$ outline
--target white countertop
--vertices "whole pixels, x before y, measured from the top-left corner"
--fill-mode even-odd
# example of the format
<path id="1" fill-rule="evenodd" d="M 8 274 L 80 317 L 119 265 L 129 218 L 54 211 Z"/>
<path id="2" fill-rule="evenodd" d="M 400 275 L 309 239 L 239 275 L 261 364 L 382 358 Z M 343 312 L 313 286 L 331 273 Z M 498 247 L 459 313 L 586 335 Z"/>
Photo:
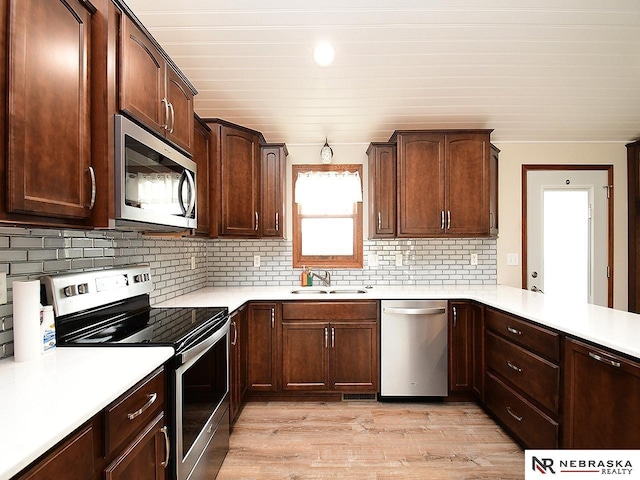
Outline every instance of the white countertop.
<path id="1" fill-rule="evenodd" d="M 292 294 L 291 290 L 304 288 L 295 286 L 263 287 L 205 288 L 164 302 L 158 305 L 163 307 L 180 306 L 190 307 L 209 306 L 227 306 L 231 312 L 248 301 L 256 301 L 376 299 L 465 299 L 477 301 L 563 332 L 640 359 L 640 315 L 618 310 L 586 304 L 569 303 L 562 297 L 555 297 L 507 286 L 375 286 L 364 294 Z M 354 288 L 346 286 L 331 287 L 338 289 Z M 321 287 L 306 287 L 311 290 Z"/>
<path id="2" fill-rule="evenodd" d="M 60 441 L 172 356 L 174 352 L 172 347 L 79 347 L 75 348 L 57 348 L 30 362 L 15 362 L 13 358 L 0 361 L 0 480 L 9 479 Z"/>

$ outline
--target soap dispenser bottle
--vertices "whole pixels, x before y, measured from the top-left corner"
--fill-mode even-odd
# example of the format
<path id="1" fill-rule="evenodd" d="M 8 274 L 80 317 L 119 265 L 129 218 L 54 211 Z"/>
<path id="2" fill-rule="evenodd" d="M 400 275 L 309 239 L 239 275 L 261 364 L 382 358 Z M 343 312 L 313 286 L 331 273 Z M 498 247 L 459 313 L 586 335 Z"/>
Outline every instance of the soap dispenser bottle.
<path id="1" fill-rule="evenodd" d="M 303 266 L 300 278 L 300 285 L 303 286 L 307 286 L 307 270 L 305 266 Z"/>

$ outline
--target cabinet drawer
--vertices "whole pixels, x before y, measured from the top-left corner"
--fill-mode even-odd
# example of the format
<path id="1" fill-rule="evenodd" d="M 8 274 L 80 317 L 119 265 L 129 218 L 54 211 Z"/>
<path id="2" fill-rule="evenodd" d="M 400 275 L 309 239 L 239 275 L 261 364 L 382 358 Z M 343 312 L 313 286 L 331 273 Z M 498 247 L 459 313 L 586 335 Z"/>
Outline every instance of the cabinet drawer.
<path id="1" fill-rule="evenodd" d="M 554 364 L 488 331 L 486 337 L 486 358 L 487 368 L 495 372 L 553 413 L 557 414 L 559 409 L 559 385 L 560 371 L 559 366 Z"/>
<path id="2" fill-rule="evenodd" d="M 378 315 L 378 303 L 373 301 L 336 302 L 328 301 L 308 302 L 292 302 L 283 304 L 283 320 L 321 320 L 325 321 L 344 320 L 376 320 Z"/>
<path id="3" fill-rule="evenodd" d="M 487 399 L 486 406 L 513 435 L 517 437 L 526 448 L 546 449 L 558 447 L 558 434 L 559 428 L 558 423 L 538 409 L 492 374 L 488 372 L 486 385 Z"/>
<path id="4" fill-rule="evenodd" d="M 166 382 L 164 370 L 159 370 L 151 376 L 131 389 L 105 409 L 105 453 L 107 457 L 126 443 L 131 441 L 135 435 L 141 431 L 164 407 Z"/>
<path id="5" fill-rule="evenodd" d="M 510 315 L 488 308 L 485 313 L 486 328 L 493 330 L 494 332 L 551 360 L 557 362 L 560 360 L 560 337 L 558 333 L 549 330 L 518 319 Z"/>

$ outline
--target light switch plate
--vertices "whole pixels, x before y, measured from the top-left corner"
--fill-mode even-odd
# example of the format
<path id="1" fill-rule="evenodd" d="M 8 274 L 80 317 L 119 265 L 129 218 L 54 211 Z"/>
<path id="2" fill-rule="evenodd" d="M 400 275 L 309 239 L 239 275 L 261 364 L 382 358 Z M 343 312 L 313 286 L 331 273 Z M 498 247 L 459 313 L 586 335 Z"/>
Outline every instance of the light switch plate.
<path id="1" fill-rule="evenodd" d="M 395 253 L 395 263 L 396 267 L 401 267 L 403 264 L 403 256 L 401 253 L 397 253 L 396 255 Z"/>
<path id="2" fill-rule="evenodd" d="M 0 304 L 6 304 L 7 302 L 7 287 L 6 272 L 0 272 Z"/>
<path id="3" fill-rule="evenodd" d="M 374 253 L 370 253 L 368 256 L 368 263 L 369 267 L 378 267 L 379 263 L 378 254 Z"/>
<path id="4" fill-rule="evenodd" d="M 191 270 L 195 270 L 196 266 L 195 256 L 192 256 L 191 259 Z"/>
<path id="5" fill-rule="evenodd" d="M 475 266 L 479 265 L 478 264 L 478 254 L 476 253 L 471 253 L 470 256 L 470 265 Z"/>
<path id="6" fill-rule="evenodd" d="M 260 255 L 254 255 L 253 258 L 253 266 L 256 267 L 260 267 L 261 263 L 261 259 Z"/>
<path id="7" fill-rule="evenodd" d="M 519 255 L 516 253 L 511 253 L 507 254 L 507 265 L 510 266 L 515 266 L 519 265 Z"/>

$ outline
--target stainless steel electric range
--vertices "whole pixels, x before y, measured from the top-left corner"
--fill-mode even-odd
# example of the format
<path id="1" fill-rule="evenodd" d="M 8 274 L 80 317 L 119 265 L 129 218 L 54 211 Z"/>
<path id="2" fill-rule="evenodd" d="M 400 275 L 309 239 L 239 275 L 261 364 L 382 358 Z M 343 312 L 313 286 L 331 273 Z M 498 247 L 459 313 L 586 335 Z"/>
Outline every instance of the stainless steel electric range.
<path id="1" fill-rule="evenodd" d="M 229 317 L 227 308 L 151 308 L 149 298 L 153 285 L 150 267 L 146 264 L 113 269 L 55 275 L 42 277 L 48 303 L 54 306 L 57 345 L 62 347 L 147 345 L 151 346 L 173 346 L 176 355 L 169 361 L 169 416 L 172 451 L 169 463 L 169 477 L 178 480 L 214 479 L 228 450 L 229 432 Z"/>

